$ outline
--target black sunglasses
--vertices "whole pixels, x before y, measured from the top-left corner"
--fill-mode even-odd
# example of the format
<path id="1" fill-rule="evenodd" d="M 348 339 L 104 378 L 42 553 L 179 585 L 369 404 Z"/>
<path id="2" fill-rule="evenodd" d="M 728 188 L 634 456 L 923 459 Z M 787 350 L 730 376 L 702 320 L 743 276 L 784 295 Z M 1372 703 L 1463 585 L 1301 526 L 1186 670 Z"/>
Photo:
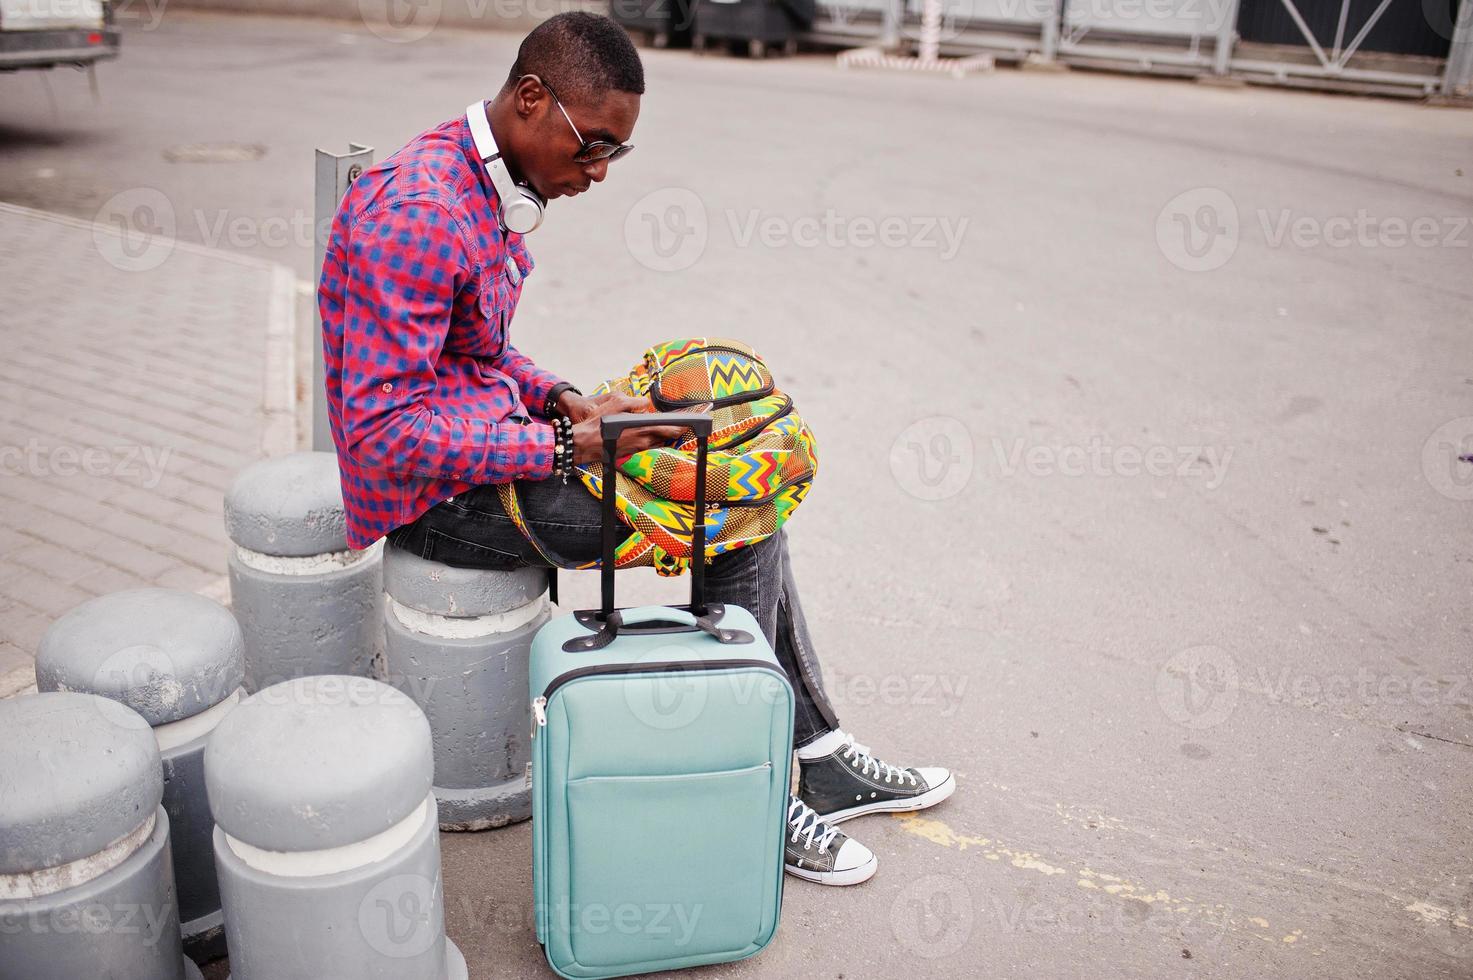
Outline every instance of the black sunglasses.
<path id="1" fill-rule="evenodd" d="M 632 144 L 618 143 L 605 140 L 588 141 L 584 139 L 551 86 L 539 77 L 539 81 L 552 97 L 580 143 L 580 148 L 573 156 L 574 161 L 580 163 L 590 163 L 604 160 L 613 161 L 625 156 L 634 148 Z"/>

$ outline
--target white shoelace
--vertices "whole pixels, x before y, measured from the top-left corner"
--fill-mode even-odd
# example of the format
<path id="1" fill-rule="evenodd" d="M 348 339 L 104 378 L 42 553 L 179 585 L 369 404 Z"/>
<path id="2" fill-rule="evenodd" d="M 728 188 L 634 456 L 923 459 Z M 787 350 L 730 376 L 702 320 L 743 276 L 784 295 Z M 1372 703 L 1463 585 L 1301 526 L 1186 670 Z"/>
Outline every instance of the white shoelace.
<path id="1" fill-rule="evenodd" d="M 868 776 L 871 770 L 886 783 L 890 783 L 894 777 L 902 782 L 908 781 L 913 785 L 918 785 L 916 777 L 905 769 L 884 762 L 872 756 L 869 747 L 856 742 L 850 734 L 840 731 L 840 735 L 847 748 L 841 757 L 851 762 L 851 766 L 860 768 L 862 775 Z"/>
<path id="2" fill-rule="evenodd" d="M 826 854 L 829 846 L 838 833 L 837 829 L 824 823 L 816 812 L 797 797 L 791 797 L 790 807 L 788 813 L 788 825 L 791 832 L 791 842 L 797 843 L 801 837 L 805 839 L 804 849 L 809 850 L 816 842 L 820 854 Z M 815 833 L 819 834 L 815 840 Z"/>

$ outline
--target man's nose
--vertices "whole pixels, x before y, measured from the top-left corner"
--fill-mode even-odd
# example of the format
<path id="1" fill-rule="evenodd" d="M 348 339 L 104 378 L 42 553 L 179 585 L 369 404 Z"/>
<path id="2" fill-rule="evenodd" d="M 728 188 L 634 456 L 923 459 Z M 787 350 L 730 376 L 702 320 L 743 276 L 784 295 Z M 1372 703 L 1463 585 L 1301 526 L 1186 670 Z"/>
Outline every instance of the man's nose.
<path id="1" fill-rule="evenodd" d="M 609 163 L 606 159 L 587 164 L 584 168 L 585 173 L 592 182 L 602 182 L 605 178 L 607 174 Z"/>

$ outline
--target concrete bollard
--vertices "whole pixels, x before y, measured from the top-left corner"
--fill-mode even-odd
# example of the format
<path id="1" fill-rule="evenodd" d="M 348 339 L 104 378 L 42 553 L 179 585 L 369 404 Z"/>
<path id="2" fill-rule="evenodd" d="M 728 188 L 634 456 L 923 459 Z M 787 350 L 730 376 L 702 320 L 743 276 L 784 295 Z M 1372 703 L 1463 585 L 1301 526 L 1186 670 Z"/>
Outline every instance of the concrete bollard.
<path id="1" fill-rule="evenodd" d="M 278 683 L 242 701 L 217 729 L 206 751 L 206 779 L 216 827 L 214 838 L 233 980 L 467 980 L 467 968 L 458 948 L 446 938 L 429 724 L 412 700 L 385 684 L 365 678 L 328 674 Z"/>
<path id="2" fill-rule="evenodd" d="M 39 642 L 35 667 L 39 691 L 76 691 L 103 696 L 128 706 L 151 725 L 162 760 L 163 806 L 169 817 L 171 849 L 184 951 L 200 965 L 225 955 L 225 941 L 212 844 L 213 827 L 204 782 L 204 753 L 210 734 L 242 696 L 242 634 L 234 616 L 220 604 L 194 593 L 157 588 L 117 592 L 84 602 L 56 621 Z"/>
<path id="3" fill-rule="evenodd" d="M 111 700 L 81 693 L 55 691 L 0 701 L 0 940 L 0 980 L 75 980 L 80 977 L 107 977 L 116 980 L 200 980 L 200 970 L 182 954 L 169 844 L 169 817 L 160 803 L 163 789 L 159 751 L 149 725 L 136 712 Z"/>
<path id="4" fill-rule="evenodd" d="M 245 636 L 245 687 L 251 693 L 282 680 L 317 674 L 371 675 L 382 649 L 382 626 L 378 610 L 382 586 L 382 543 L 360 552 L 347 549 L 344 512 L 336 458 L 331 453 L 299 452 L 256 462 L 240 473 L 225 497 L 225 524 L 233 543 L 228 564 L 233 609 Z"/>
<path id="5" fill-rule="evenodd" d="M 529 711 L 527 702 L 528 658 L 533 635 L 550 618 L 546 571 L 530 568 L 507 572 L 452 568 L 391 546 L 385 551 L 385 679 L 413 698 L 427 714 L 434 737 L 436 787 L 442 831 L 469 831 L 498 827 L 531 817 Z"/>

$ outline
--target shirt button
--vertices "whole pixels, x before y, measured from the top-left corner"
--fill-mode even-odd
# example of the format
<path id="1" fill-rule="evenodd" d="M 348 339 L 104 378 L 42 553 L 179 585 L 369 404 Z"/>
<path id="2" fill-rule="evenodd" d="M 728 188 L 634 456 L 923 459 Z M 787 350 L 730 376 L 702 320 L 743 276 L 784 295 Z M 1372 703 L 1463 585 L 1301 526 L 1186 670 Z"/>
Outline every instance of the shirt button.
<path id="1" fill-rule="evenodd" d="M 390 393 L 393 389 L 393 384 L 386 382 L 381 385 L 381 390 L 385 393 Z"/>

